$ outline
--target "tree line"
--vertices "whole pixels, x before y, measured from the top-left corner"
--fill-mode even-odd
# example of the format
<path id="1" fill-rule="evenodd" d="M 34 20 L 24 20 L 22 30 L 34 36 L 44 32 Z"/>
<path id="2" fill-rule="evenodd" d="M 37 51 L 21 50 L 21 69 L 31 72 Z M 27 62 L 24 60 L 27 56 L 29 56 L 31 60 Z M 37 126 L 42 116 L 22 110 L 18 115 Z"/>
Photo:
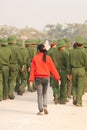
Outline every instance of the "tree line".
<path id="1" fill-rule="evenodd" d="M 55 25 L 51 24 L 47 24 L 43 29 L 42 31 L 37 30 L 33 28 L 27 26 L 23 28 L 20 29 L 14 26 L 12 26 L 4 25 L 0 26 L 0 37 L 7 37 L 11 35 L 14 35 L 18 37 L 18 38 L 27 39 L 27 38 L 34 39 L 42 39 L 46 40 L 44 39 L 51 40 L 57 40 L 62 38 L 66 38 L 67 37 L 71 39 L 71 41 L 75 41 L 74 40 L 77 35 L 81 35 L 82 36 L 86 39 L 87 39 L 87 20 L 83 23 L 67 23 L 63 25 L 59 23 L 58 23 Z"/>

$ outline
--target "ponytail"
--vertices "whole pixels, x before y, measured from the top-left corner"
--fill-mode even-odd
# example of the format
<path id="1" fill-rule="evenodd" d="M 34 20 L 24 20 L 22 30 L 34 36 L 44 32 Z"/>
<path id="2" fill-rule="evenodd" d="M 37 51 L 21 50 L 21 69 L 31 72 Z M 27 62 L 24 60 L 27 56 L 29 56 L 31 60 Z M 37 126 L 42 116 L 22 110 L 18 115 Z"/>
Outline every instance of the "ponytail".
<path id="1" fill-rule="evenodd" d="M 43 56 L 43 61 L 46 62 L 46 59 L 47 51 L 44 45 L 43 44 L 39 44 L 37 47 L 37 51 L 38 49 L 41 53 L 42 51 L 44 55 Z"/>

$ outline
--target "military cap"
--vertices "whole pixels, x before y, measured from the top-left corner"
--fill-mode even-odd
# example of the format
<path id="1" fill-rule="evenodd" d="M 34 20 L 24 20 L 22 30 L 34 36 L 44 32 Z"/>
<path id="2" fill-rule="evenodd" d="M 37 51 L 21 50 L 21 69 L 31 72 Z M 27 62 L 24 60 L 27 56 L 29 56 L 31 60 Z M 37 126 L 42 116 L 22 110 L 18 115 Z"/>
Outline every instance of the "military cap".
<path id="1" fill-rule="evenodd" d="M 22 46 L 23 44 L 23 40 L 21 39 L 17 39 L 17 44 L 18 46 Z"/>
<path id="2" fill-rule="evenodd" d="M 31 44 L 33 45 L 37 45 L 38 41 L 37 39 L 31 39 Z"/>
<path id="3" fill-rule="evenodd" d="M 38 44 L 42 44 L 43 42 L 43 40 L 41 39 L 36 39 L 36 43 Z"/>
<path id="4" fill-rule="evenodd" d="M 87 41 L 85 41 L 84 46 L 86 49 L 87 47 Z"/>
<path id="5" fill-rule="evenodd" d="M 70 43 L 71 42 L 69 38 L 64 38 L 65 43 Z"/>
<path id="6" fill-rule="evenodd" d="M 16 37 L 14 36 L 9 36 L 8 39 L 8 43 L 11 43 L 16 42 Z"/>
<path id="7" fill-rule="evenodd" d="M 28 40 L 25 40 L 25 45 L 27 45 L 31 44 L 31 40 L 30 39 L 26 39 Z"/>
<path id="8" fill-rule="evenodd" d="M 34 44 L 32 45 L 36 44 L 37 45 L 42 43 L 42 40 L 38 39 L 28 39 L 25 41 L 25 45 L 27 45 Z"/>
<path id="9" fill-rule="evenodd" d="M 58 48 L 67 46 L 65 45 L 65 41 L 62 39 L 60 40 L 58 40 L 57 45 Z"/>
<path id="10" fill-rule="evenodd" d="M 2 45 L 6 45 L 4 46 L 8 45 L 8 42 L 6 38 L 0 38 L 0 44 Z"/>
<path id="11" fill-rule="evenodd" d="M 80 44 L 84 44 L 85 43 L 85 39 L 83 37 L 79 36 L 77 36 L 76 39 L 76 43 Z"/>
<path id="12" fill-rule="evenodd" d="M 72 44 L 69 38 L 64 38 L 63 40 L 65 41 L 66 47 L 71 47 L 72 45 Z"/>

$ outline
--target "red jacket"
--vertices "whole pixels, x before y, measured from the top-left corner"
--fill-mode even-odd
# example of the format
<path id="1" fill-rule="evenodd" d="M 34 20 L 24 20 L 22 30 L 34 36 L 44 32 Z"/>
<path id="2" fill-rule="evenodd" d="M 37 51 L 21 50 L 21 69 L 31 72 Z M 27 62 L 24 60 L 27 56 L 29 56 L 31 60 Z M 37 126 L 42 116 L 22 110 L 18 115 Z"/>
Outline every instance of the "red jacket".
<path id="1" fill-rule="evenodd" d="M 49 78 L 50 76 L 50 72 L 52 74 L 55 79 L 59 81 L 60 80 L 60 76 L 52 60 L 50 56 L 47 55 L 46 58 L 46 62 L 43 61 L 43 54 L 44 53 L 40 52 L 35 56 L 34 57 L 32 60 L 31 70 L 30 75 L 29 81 L 34 81 L 34 79 L 38 77 L 41 78 Z"/>

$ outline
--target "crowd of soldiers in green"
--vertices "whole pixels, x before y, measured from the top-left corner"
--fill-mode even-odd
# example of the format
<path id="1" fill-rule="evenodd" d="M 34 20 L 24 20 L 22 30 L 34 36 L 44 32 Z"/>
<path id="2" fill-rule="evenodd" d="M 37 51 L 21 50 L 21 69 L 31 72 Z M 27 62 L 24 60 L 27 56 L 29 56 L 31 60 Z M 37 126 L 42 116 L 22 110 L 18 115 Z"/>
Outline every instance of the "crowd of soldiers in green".
<path id="1" fill-rule="evenodd" d="M 80 36 L 77 36 L 74 44 L 71 44 L 71 42 L 69 38 L 60 39 L 60 40 L 52 42 L 51 44 L 51 48 L 48 53 L 51 57 L 54 62 L 56 67 L 59 72 L 61 79 L 61 84 L 59 85 L 56 80 L 52 77 L 51 76 L 51 80 L 50 80 L 53 87 L 51 88 L 53 89 L 54 103 L 57 104 L 57 103 L 64 104 L 69 101 L 69 97 L 70 99 L 72 94 L 73 98 L 73 104 L 77 106 L 82 106 L 82 97 L 85 91 L 86 91 L 87 84 L 86 80 L 87 82 L 87 47 L 86 42 L 84 38 Z"/>
<path id="2" fill-rule="evenodd" d="M 9 99 L 13 99 L 15 98 L 14 94 L 15 90 L 19 95 L 23 95 L 23 94 L 25 91 L 26 84 L 28 86 L 28 90 L 31 91 L 35 91 L 35 89 L 29 90 L 29 78 L 31 63 L 33 56 L 37 53 L 36 48 L 38 42 L 39 44 L 40 40 L 32 40 L 28 39 L 23 42 L 23 40 L 19 39 L 18 40 L 15 36 L 11 36 L 7 38 L 0 38 L 0 101 L 5 100 L 9 98 Z"/>
<path id="3" fill-rule="evenodd" d="M 60 75 L 61 79 L 61 84 L 58 84 L 58 83 L 51 75 L 50 80 L 50 86 L 52 86 L 54 101 L 55 104 L 59 103 L 62 104 L 66 104 L 66 103 L 71 96 L 72 94 L 73 98 L 73 104 L 77 106 L 82 106 L 82 97 L 85 91 L 86 91 L 87 83 L 86 84 L 87 78 L 87 45 L 84 45 L 85 41 L 80 35 L 76 39 L 74 44 L 71 43 L 70 39 L 66 38 L 55 41 L 52 41 L 50 44 L 51 48 L 48 50 L 48 54 L 52 59 Z M 37 45 L 43 42 L 40 40 L 32 40 L 28 39 L 24 41 L 20 39 L 18 39 L 14 36 L 11 36 L 7 38 L 0 38 L 0 101 L 8 99 L 14 99 L 15 97 L 14 91 L 15 93 L 16 91 L 18 95 L 22 95 L 25 91 L 26 85 L 28 91 L 32 92 L 36 91 L 34 83 L 32 90 L 30 89 L 29 84 L 29 78 L 31 67 L 32 58 L 36 55 L 37 51 Z"/>

